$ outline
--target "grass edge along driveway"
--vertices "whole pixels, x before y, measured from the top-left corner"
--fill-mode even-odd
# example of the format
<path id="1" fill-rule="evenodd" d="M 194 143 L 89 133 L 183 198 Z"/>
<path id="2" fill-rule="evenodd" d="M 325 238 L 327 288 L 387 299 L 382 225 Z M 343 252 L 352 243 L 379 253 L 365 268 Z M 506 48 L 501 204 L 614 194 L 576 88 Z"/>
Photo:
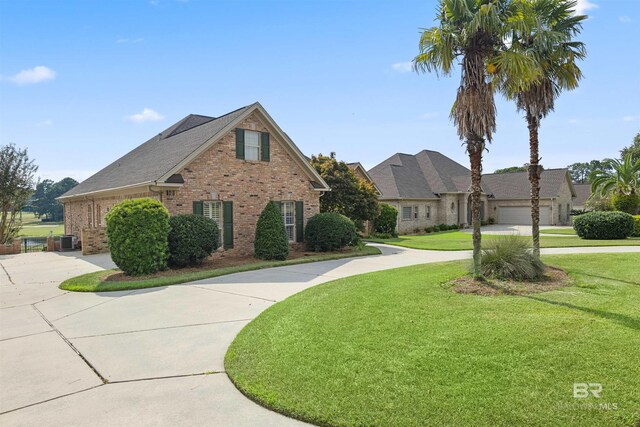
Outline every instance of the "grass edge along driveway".
<path id="1" fill-rule="evenodd" d="M 640 366 L 637 362 L 640 334 L 640 253 L 544 256 L 546 262 L 566 269 L 575 281 L 571 287 L 527 296 L 487 297 L 455 294 L 444 284 L 466 273 L 466 262 L 417 265 L 345 278 L 312 287 L 268 308 L 241 331 L 230 347 L 225 358 L 225 370 L 239 390 L 253 400 L 273 410 L 295 418 L 325 426 L 374 425 L 384 426 L 451 425 L 533 426 L 636 425 L 640 420 Z M 602 383 L 602 398 L 574 399 L 573 383 Z"/>
<path id="2" fill-rule="evenodd" d="M 102 281 L 107 275 L 119 270 L 111 269 L 85 274 L 68 279 L 60 284 L 59 289 L 78 292 L 99 292 L 132 290 L 165 286 L 189 282 L 231 274 L 268 268 L 307 263 L 382 254 L 378 248 L 371 246 L 365 246 L 361 249 L 356 248 L 352 251 L 343 253 L 322 254 L 282 261 L 263 261 L 237 266 L 211 269 L 167 276 L 162 276 L 134 281 Z"/>
<path id="3" fill-rule="evenodd" d="M 392 245 L 414 249 L 429 250 L 441 250 L 445 251 L 468 250 L 473 249 L 472 238 L 471 233 L 454 231 L 420 235 L 406 235 L 388 239 L 366 238 L 367 241 Z M 619 240 L 588 240 L 582 239 L 576 236 L 540 236 L 540 243 L 542 248 L 577 247 L 618 246 L 640 246 L 640 238 L 636 237 Z M 499 237 L 500 239 L 500 235 L 488 234 L 483 234 L 482 242 L 485 243 Z M 531 239 L 531 236 L 520 236 L 524 239 Z"/>

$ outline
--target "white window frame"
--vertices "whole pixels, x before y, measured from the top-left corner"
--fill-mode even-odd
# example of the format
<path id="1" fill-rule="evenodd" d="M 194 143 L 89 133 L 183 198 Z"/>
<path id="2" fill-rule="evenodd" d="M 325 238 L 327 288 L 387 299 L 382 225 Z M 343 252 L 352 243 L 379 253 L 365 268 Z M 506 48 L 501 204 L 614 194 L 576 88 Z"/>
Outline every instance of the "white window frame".
<path id="1" fill-rule="evenodd" d="M 282 201 L 280 205 L 281 207 L 281 211 L 286 233 L 287 231 L 288 241 L 290 242 L 294 242 L 296 237 L 295 228 L 295 201 Z"/>
<path id="2" fill-rule="evenodd" d="M 260 161 L 260 148 L 261 136 L 260 132 L 245 130 L 244 133 L 244 160 L 253 161 Z M 248 153 L 255 152 L 255 158 Z M 255 143 L 251 140 L 255 139 Z"/>
<path id="3" fill-rule="evenodd" d="M 204 216 L 213 220 L 217 223 L 219 232 L 219 242 L 223 242 L 223 206 L 222 201 L 203 201 L 203 216 Z"/>

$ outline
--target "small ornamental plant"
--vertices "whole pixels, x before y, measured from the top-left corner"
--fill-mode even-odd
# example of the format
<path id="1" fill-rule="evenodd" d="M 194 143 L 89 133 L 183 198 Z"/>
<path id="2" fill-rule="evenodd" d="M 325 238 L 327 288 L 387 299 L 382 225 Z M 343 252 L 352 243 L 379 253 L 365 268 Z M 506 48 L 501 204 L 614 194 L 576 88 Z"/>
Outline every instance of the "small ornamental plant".
<path id="1" fill-rule="evenodd" d="M 160 201 L 149 198 L 126 200 L 114 206 L 106 216 L 106 232 L 112 259 L 117 266 L 127 275 L 142 275 L 151 274 L 167 268 L 169 224 L 169 213 Z"/>
<path id="2" fill-rule="evenodd" d="M 255 257 L 266 260 L 284 260 L 288 257 L 289 251 L 289 243 L 280 208 L 275 202 L 271 201 L 266 205 L 257 222 L 254 246 Z"/>

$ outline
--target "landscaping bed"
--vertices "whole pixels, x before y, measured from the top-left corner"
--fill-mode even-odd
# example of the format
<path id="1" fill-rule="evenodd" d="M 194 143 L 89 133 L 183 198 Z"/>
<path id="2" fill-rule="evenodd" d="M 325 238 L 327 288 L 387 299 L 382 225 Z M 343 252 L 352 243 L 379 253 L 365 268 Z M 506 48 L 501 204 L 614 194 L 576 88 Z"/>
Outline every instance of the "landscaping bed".
<path id="1" fill-rule="evenodd" d="M 362 256 L 376 255 L 381 253 L 379 249 L 371 246 L 365 246 L 361 248 L 356 247 L 332 252 L 321 253 L 301 251 L 291 251 L 288 258 L 283 261 L 260 261 L 253 257 L 226 257 L 210 260 L 205 260 L 200 266 L 175 269 L 169 269 L 148 275 L 138 276 L 127 276 L 117 269 L 105 270 L 74 277 L 61 283 L 59 289 L 81 292 L 95 292 L 128 290 L 164 286 L 182 283 L 235 273 L 273 267 Z"/>
<path id="2" fill-rule="evenodd" d="M 269 308 L 242 330 L 229 348 L 225 361 L 225 370 L 239 390 L 258 403 L 285 415 L 324 426 L 403 426 L 436 425 L 551 426 L 564 425 L 635 426 L 640 422 L 640 365 L 636 362 L 640 345 L 640 253 L 545 256 L 543 261 L 567 271 L 573 281 L 567 286 L 548 292 L 520 296 L 504 295 L 489 297 L 452 292 L 449 282 L 467 273 L 468 261 L 421 265 L 355 276 L 312 287 Z M 601 397 L 573 398 L 574 383 L 601 383 Z"/>

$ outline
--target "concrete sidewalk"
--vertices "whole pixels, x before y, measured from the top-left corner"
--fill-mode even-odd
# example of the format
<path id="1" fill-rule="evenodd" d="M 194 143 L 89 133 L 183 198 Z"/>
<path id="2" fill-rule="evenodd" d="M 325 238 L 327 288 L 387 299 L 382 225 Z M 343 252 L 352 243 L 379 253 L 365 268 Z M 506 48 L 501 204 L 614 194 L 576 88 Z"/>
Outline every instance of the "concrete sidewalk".
<path id="1" fill-rule="evenodd" d="M 274 303 L 314 285 L 352 275 L 411 265 L 470 258 L 470 251 L 425 251 L 379 245 L 384 255 L 305 264 L 241 273 L 168 287 L 109 293 L 75 293 L 58 290 L 57 284 L 69 277 L 114 266 L 107 255 L 83 257 L 72 254 L 42 253 L 0 257 L 0 414 L 0 425 L 163 425 L 282 426 L 303 424 L 267 410 L 242 396 L 231 383 L 224 372 L 224 356 L 231 341 L 248 322 Z M 615 247 L 611 248 L 570 248 L 544 249 L 543 253 L 615 252 L 640 252 L 640 247 Z"/>

